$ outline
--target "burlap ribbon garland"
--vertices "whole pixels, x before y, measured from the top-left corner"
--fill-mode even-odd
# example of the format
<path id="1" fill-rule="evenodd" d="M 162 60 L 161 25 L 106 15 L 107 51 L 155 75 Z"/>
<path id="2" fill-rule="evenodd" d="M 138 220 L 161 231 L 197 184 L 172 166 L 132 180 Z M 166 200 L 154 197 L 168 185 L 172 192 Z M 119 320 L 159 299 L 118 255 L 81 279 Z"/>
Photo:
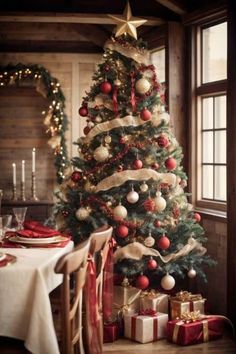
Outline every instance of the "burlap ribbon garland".
<path id="1" fill-rule="evenodd" d="M 87 186 L 85 190 L 96 193 L 100 191 L 105 191 L 115 187 L 118 187 L 123 184 L 127 181 L 135 180 L 136 181 L 146 181 L 152 179 L 155 181 L 161 181 L 162 183 L 166 183 L 172 187 L 176 185 L 177 181 L 176 175 L 172 173 L 159 173 L 154 170 L 146 168 L 136 170 L 126 170 L 119 172 L 117 172 L 112 175 L 105 178 L 101 181 L 95 186 Z"/>
<path id="2" fill-rule="evenodd" d="M 112 129 L 122 127 L 128 127 L 130 126 L 137 127 L 148 123 L 146 122 L 148 121 L 143 121 L 140 117 L 129 115 L 122 118 L 118 117 L 110 121 L 103 122 L 94 126 L 86 136 L 83 140 L 84 143 L 89 143 L 93 138 L 99 134 L 108 132 Z M 162 122 L 160 121 L 164 120 L 169 123 L 170 118 L 168 113 L 166 112 L 163 112 L 159 113 L 153 113 L 151 118 L 148 122 L 151 122 L 153 126 L 157 126 Z"/>
<path id="3" fill-rule="evenodd" d="M 123 247 L 117 249 L 114 254 L 114 262 L 116 263 L 121 260 L 130 258 L 136 260 L 141 260 L 143 256 L 159 256 L 164 263 L 167 263 L 176 259 L 180 257 L 184 257 L 190 252 L 194 250 L 198 252 L 200 256 L 205 254 L 207 250 L 197 241 L 191 236 L 188 240 L 186 245 L 180 250 L 178 252 L 169 254 L 163 257 L 158 250 L 151 248 L 147 247 L 139 242 L 134 242 L 127 245 Z"/>

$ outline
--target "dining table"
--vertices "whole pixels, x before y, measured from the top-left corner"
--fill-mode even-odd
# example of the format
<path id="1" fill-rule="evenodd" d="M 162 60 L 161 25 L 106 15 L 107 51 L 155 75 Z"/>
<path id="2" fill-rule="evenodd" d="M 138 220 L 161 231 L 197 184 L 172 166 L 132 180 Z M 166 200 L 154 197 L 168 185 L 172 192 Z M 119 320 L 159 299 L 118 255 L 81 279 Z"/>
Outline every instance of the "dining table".
<path id="1" fill-rule="evenodd" d="M 0 248 L 0 253 L 10 255 L 14 261 L 3 267 L 0 267 L 0 336 L 12 337 L 23 340 L 26 348 L 33 354 L 59 354 L 59 348 L 53 321 L 53 317 L 52 312 L 49 295 L 52 290 L 62 283 L 62 275 L 54 273 L 54 268 L 59 258 L 64 254 L 71 251 L 74 246 L 73 241 L 69 241 L 64 247 L 36 247 Z"/>

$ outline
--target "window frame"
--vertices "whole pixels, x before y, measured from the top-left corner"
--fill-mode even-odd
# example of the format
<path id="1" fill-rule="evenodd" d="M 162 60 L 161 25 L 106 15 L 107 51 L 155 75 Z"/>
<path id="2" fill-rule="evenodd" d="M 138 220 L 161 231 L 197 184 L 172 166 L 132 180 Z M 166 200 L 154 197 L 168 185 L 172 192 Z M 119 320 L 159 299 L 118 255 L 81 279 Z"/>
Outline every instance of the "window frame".
<path id="1" fill-rule="evenodd" d="M 202 83 L 203 72 L 202 53 L 202 33 L 203 29 L 219 24 L 223 22 L 227 22 L 226 16 L 212 21 L 202 21 L 191 26 L 190 31 L 191 35 L 190 40 L 191 41 L 189 50 L 190 58 L 190 82 L 189 111 L 191 119 L 190 123 L 191 139 L 189 142 L 190 154 L 190 169 L 189 173 L 190 181 L 190 188 L 192 192 L 191 201 L 195 208 L 203 212 L 225 216 L 227 208 L 227 201 L 217 201 L 215 200 L 202 198 L 202 150 L 201 146 L 202 138 L 202 108 L 201 99 L 207 97 L 213 97 L 225 95 L 227 99 L 227 79 L 212 82 Z M 226 175 L 227 173 L 227 155 L 226 157 Z"/>

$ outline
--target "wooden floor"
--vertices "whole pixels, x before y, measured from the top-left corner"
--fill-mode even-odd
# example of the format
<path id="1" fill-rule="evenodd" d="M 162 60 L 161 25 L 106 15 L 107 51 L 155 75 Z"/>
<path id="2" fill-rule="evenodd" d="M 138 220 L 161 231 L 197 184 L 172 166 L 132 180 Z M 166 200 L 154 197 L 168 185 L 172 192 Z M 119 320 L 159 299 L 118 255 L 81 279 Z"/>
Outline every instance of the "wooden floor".
<path id="1" fill-rule="evenodd" d="M 138 343 L 130 341 L 125 339 L 121 339 L 113 343 L 104 344 L 104 348 L 103 353 L 108 354 L 176 354 L 236 354 L 236 342 L 232 339 L 226 336 L 225 338 L 198 345 L 182 347 L 169 343 L 165 340 L 161 340 L 153 343 L 143 344 Z M 28 350 L 25 350 L 22 342 L 20 341 L 10 339 L 0 338 L 0 354 L 29 354 Z"/>

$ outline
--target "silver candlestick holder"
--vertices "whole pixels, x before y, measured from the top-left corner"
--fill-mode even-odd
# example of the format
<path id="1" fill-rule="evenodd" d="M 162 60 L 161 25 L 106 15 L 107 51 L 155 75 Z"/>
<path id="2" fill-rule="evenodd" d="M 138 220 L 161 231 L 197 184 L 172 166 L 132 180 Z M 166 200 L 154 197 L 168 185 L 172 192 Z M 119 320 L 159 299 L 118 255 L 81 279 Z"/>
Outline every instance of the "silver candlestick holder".
<path id="1" fill-rule="evenodd" d="M 15 201 L 17 200 L 16 189 L 16 184 L 13 184 L 12 193 L 12 200 Z"/>
<path id="2" fill-rule="evenodd" d="M 38 199 L 36 195 L 36 179 L 35 172 L 32 172 L 32 177 L 31 192 L 32 192 L 31 195 L 31 199 L 37 201 Z"/>
<path id="3" fill-rule="evenodd" d="M 21 200 L 24 201 L 26 200 L 25 195 L 25 182 L 22 182 L 21 180 Z"/>

